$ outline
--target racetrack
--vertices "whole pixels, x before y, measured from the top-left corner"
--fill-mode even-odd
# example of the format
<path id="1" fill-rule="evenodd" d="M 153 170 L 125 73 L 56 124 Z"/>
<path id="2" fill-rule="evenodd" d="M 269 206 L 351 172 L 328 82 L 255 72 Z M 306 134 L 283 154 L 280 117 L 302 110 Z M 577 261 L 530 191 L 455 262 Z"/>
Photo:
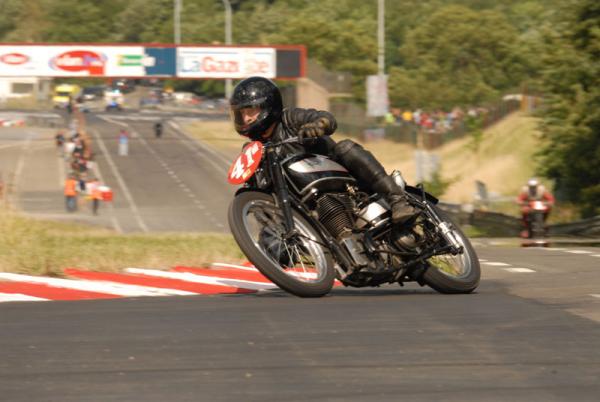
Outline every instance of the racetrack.
<path id="1" fill-rule="evenodd" d="M 335 288 L 329 296 L 318 299 L 300 299 L 277 290 L 241 294 L 153 297 L 125 297 L 93 300 L 0 303 L 0 399 L 13 402 L 48 401 L 256 401 L 261 400 L 396 401 L 597 401 L 600 387 L 600 249 L 581 244 L 552 243 L 548 248 L 521 248 L 516 241 L 476 240 L 475 245 L 482 267 L 482 283 L 472 295 L 442 295 L 414 284 L 368 289 Z M 64 211 L 60 177 L 62 164 L 52 145 L 50 131 L 21 128 L 2 132 L 0 167 L 17 172 L 16 191 L 18 205 L 30 214 L 60 219 L 74 219 L 106 226 L 125 233 L 149 231 L 196 231 L 227 232 L 226 209 L 234 190 L 224 179 L 229 158 L 190 140 L 174 125 L 166 124 L 163 139 L 154 139 L 151 126 L 161 115 L 107 114 L 89 115 L 86 123 L 93 139 L 101 178 L 115 190 L 114 206 L 104 205 L 98 218 L 85 211 L 69 217 Z M 132 133 L 128 156 L 117 155 L 117 132 L 122 126 Z"/>
<path id="2" fill-rule="evenodd" d="M 377 289 L 334 289 L 330 296 L 318 299 L 300 299 L 276 290 L 243 295 L 187 296 L 58 302 L 30 302 L 0 303 L 0 389 L 6 401 L 183 401 L 254 400 L 425 401 L 437 400 L 464 401 L 595 401 L 600 393 L 600 250 L 579 245 L 547 248 L 521 248 L 491 241 L 478 241 L 475 246 L 482 261 L 483 279 L 475 295 L 440 295 L 427 288 L 390 286 Z"/>

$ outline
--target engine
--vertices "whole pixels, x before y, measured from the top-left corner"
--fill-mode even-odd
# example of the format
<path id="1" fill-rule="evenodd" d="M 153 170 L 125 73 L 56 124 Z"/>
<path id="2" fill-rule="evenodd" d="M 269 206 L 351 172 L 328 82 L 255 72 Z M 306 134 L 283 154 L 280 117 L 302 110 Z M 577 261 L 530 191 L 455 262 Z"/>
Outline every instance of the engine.
<path id="1" fill-rule="evenodd" d="M 315 210 L 317 213 L 319 221 L 326 227 L 330 234 L 339 239 L 351 233 L 354 225 L 354 216 L 353 212 L 354 206 L 354 201 L 346 194 L 331 193 L 320 196 L 316 201 L 316 206 Z"/>

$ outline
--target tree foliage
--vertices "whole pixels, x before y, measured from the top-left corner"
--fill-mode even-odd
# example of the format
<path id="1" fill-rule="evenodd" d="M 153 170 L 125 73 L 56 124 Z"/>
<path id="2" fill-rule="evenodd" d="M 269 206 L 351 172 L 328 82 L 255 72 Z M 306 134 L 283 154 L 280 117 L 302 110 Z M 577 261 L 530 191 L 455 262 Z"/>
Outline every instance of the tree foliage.
<path id="1" fill-rule="evenodd" d="M 543 85 L 545 93 L 545 107 L 542 111 L 545 146 L 541 152 L 543 173 L 556 181 L 556 186 L 563 198 L 580 205 L 583 216 L 600 215 L 600 3 L 592 0 L 578 0 L 567 2 L 564 14 L 565 18 L 547 39 L 548 52 L 544 64 Z"/>

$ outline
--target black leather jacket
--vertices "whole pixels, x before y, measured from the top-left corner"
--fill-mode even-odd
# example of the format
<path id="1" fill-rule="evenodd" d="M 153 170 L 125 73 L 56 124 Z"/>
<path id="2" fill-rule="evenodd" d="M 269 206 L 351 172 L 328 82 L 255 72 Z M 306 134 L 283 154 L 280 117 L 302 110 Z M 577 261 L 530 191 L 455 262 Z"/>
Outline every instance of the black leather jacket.
<path id="1" fill-rule="evenodd" d="M 276 125 L 273 136 L 266 141 L 277 142 L 292 137 L 296 137 L 298 131 L 302 125 L 316 121 L 321 118 L 326 118 L 329 122 L 329 126 L 325 128 L 325 136 L 314 139 L 304 144 L 287 144 L 280 148 L 279 152 L 288 153 L 300 153 L 302 152 L 326 155 L 331 155 L 333 147 L 335 143 L 329 136 L 334 133 L 337 127 L 337 123 L 333 115 L 329 112 L 312 109 L 292 108 L 294 109 L 284 109 L 280 124 Z"/>

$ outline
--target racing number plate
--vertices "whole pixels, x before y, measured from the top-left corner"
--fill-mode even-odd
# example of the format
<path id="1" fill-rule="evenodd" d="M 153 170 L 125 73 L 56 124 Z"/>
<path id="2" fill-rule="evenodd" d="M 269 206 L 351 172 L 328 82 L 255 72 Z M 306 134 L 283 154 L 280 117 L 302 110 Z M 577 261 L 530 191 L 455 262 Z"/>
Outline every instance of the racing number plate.
<path id="1" fill-rule="evenodd" d="M 263 144 L 259 141 L 254 141 L 245 146 L 240 154 L 229 169 L 228 176 L 228 181 L 230 184 L 237 185 L 244 183 L 252 176 L 260 164 L 263 152 Z"/>

